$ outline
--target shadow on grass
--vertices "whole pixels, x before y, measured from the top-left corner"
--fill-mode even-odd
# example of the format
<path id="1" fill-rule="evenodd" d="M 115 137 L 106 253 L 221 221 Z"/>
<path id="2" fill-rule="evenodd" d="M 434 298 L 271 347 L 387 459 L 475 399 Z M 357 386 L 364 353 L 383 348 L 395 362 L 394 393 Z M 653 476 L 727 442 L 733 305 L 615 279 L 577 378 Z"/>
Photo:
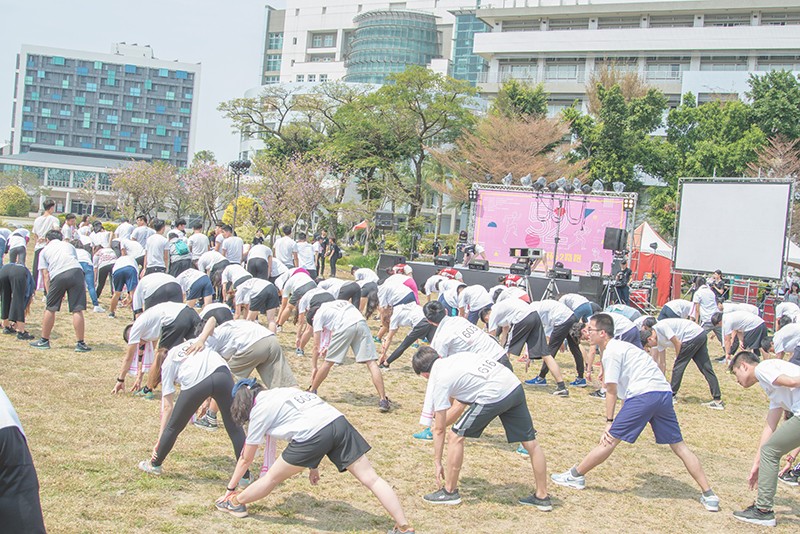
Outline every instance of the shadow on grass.
<path id="1" fill-rule="evenodd" d="M 340 403 L 347 404 L 354 406 L 365 407 L 374 407 L 377 411 L 379 398 L 376 392 L 373 391 L 367 394 L 347 392 L 340 392 L 336 394 L 325 395 L 324 392 L 320 396 L 327 402 L 335 406 Z M 395 410 L 402 408 L 402 404 L 398 402 L 392 401 L 392 409 Z"/>
<path id="2" fill-rule="evenodd" d="M 354 532 L 374 531 L 384 526 L 391 526 L 392 520 L 388 513 L 384 515 L 376 515 L 359 509 L 344 501 L 319 499 L 304 493 L 294 493 L 284 497 L 282 502 L 269 503 L 263 500 L 261 505 L 249 506 L 249 519 L 265 523 L 306 528 L 316 530 Z M 262 514 L 267 511 L 269 515 Z"/>
<path id="3" fill-rule="evenodd" d="M 662 473 L 650 472 L 646 473 L 640 473 L 635 476 L 641 484 L 632 490 L 635 495 L 642 498 L 675 498 L 689 500 L 697 500 L 700 492 L 698 487 L 666 476 Z"/>
<path id="4" fill-rule="evenodd" d="M 528 464 L 528 470 L 520 469 L 520 483 L 494 484 L 482 478 L 474 477 L 464 477 L 459 480 L 459 492 L 466 503 L 489 502 L 506 505 L 514 505 L 518 504 L 518 499 L 528 496 L 534 491 L 533 485 L 521 482 L 525 480 L 532 480 L 532 474 Z M 551 495 L 554 503 L 559 501 Z"/>

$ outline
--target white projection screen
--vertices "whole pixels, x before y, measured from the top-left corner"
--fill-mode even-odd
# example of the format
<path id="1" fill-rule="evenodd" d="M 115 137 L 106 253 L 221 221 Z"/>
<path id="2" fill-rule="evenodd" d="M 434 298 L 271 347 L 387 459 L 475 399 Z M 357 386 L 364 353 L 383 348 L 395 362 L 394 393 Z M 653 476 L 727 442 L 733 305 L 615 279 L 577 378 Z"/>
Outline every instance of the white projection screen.
<path id="1" fill-rule="evenodd" d="M 685 180 L 681 181 L 674 264 L 675 271 L 708 273 L 719 269 L 726 275 L 735 275 L 756 278 L 781 279 L 784 259 L 792 189 L 790 180 L 754 181 L 743 179 L 717 179 L 713 180 Z"/>

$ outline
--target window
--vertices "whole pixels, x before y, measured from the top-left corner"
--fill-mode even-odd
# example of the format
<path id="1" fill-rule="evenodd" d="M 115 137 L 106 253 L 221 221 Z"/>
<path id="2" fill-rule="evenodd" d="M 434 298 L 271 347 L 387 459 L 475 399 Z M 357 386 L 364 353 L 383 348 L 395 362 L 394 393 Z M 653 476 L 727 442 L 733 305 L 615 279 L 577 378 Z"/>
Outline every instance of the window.
<path id="1" fill-rule="evenodd" d="M 680 80 L 682 77 L 682 72 L 688 70 L 690 65 L 690 57 L 647 57 L 645 67 L 645 76 L 646 80 Z"/>
<path id="2" fill-rule="evenodd" d="M 331 53 L 332 54 L 310 54 L 306 57 L 308 62 L 330 62 L 335 61 L 335 54 Z"/>
<path id="3" fill-rule="evenodd" d="M 311 48 L 330 48 L 336 46 L 336 35 L 335 31 L 330 33 L 320 33 L 312 34 L 311 41 Z"/>
<path id="4" fill-rule="evenodd" d="M 270 32 L 268 35 L 268 49 L 276 50 L 282 49 L 283 43 L 283 32 Z"/>
<path id="5" fill-rule="evenodd" d="M 745 56 L 701 56 L 700 67 L 700 71 L 746 71 L 748 64 L 748 58 Z"/>
<path id="6" fill-rule="evenodd" d="M 704 16 L 704 26 L 719 27 L 730 27 L 750 25 L 750 13 L 732 14 L 708 14 Z"/>
<path id="7" fill-rule="evenodd" d="M 323 6 L 321 9 L 321 12 L 323 15 L 326 14 L 327 8 Z"/>
<path id="8" fill-rule="evenodd" d="M 265 71 L 280 71 L 282 56 L 281 54 L 268 54 L 266 58 Z"/>
<path id="9" fill-rule="evenodd" d="M 640 17 L 600 17 L 598 23 L 598 29 L 612 29 L 635 28 L 640 27 L 641 23 Z"/>
<path id="10" fill-rule="evenodd" d="M 312 83 L 316 82 L 316 75 L 314 74 L 309 74 L 308 77 L 308 82 L 312 82 Z"/>
<path id="11" fill-rule="evenodd" d="M 651 15 L 649 18 L 649 27 L 653 28 L 660 27 L 693 27 L 693 15 Z"/>
<path id="12" fill-rule="evenodd" d="M 47 185 L 57 187 L 69 187 L 70 183 L 70 171 L 66 169 L 50 168 L 47 173 Z"/>
<path id="13" fill-rule="evenodd" d="M 761 13 L 761 25 L 795 25 L 800 24 L 800 12 L 797 11 L 793 12 Z"/>
<path id="14" fill-rule="evenodd" d="M 757 65 L 756 70 L 762 71 L 781 70 L 787 70 L 791 71 L 800 70 L 800 56 L 759 56 L 757 59 Z"/>
<path id="15" fill-rule="evenodd" d="M 566 59 L 556 58 L 546 59 L 545 70 L 545 79 L 549 81 L 552 80 L 558 80 L 582 82 L 584 78 L 585 60 L 564 58 Z"/>
<path id="16" fill-rule="evenodd" d="M 264 85 L 275 84 L 279 83 L 281 81 L 280 80 L 279 76 L 271 75 L 269 76 L 264 76 L 262 81 Z M 174 127 L 174 122 L 173 125 Z"/>
<path id="17" fill-rule="evenodd" d="M 137 70 L 137 69 L 135 65 L 126 64 L 124 68 L 125 72 L 125 73 L 132 74 L 136 74 Z"/>
<path id="18" fill-rule="evenodd" d="M 328 81 L 328 75 L 326 74 L 320 74 L 319 77 L 319 81 L 322 83 L 324 83 Z"/>
<path id="19" fill-rule="evenodd" d="M 65 58 L 63 57 L 56 56 L 52 57 L 51 62 L 54 65 L 61 65 L 61 66 L 65 65 Z"/>
<path id="20" fill-rule="evenodd" d="M 589 18 L 585 19 L 550 19 L 548 22 L 548 30 L 580 30 L 589 28 Z"/>
<path id="21" fill-rule="evenodd" d="M 541 19 L 529 19 L 527 20 L 511 20 L 503 21 L 502 24 L 501 31 L 506 32 L 535 31 L 541 30 Z"/>
<path id="22" fill-rule="evenodd" d="M 499 68 L 499 82 L 504 82 L 510 79 L 527 80 L 536 80 L 538 68 L 536 60 L 524 58 L 518 59 L 501 61 Z"/>
<path id="23" fill-rule="evenodd" d="M 296 76 L 296 82 L 304 82 L 305 80 L 305 78 L 303 74 L 299 74 L 297 75 Z"/>

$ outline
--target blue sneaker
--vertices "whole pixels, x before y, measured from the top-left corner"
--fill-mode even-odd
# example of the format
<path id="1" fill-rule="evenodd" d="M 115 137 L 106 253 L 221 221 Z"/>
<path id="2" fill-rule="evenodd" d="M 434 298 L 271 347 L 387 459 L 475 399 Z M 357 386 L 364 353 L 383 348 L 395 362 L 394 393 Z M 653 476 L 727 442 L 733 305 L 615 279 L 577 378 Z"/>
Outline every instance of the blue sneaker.
<path id="1" fill-rule="evenodd" d="M 412 437 L 416 439 L 423 440 L 432 440 L 433 438 L 432 433 L 430 427 L 426 427 L 426 428 L 419 432 L 413 434 Z"/>
<path id="2" fill-rule="evenodd" d="M 585 378 L 576 378 L 576 380 L 575 380 L 568 385 L 575 387 L 580 387 L 582 388 L 587 386 L 587 382 L 586 382 Z"/>
<path id="3" fill-rule="evenodd" d="M 529 456 L 529 452 L 520 444 L 516 451 L 516 453 L 517 453 L 523 456 L 527 457 Z"/>
<path id="4" fill-rule="evenodd" d="M 528 385 L 539 386 L 546 386 L 547 382 L 546 378 L 542 378 L 537 376 L 532 379 L 524 381 L 524 383 Z"/>

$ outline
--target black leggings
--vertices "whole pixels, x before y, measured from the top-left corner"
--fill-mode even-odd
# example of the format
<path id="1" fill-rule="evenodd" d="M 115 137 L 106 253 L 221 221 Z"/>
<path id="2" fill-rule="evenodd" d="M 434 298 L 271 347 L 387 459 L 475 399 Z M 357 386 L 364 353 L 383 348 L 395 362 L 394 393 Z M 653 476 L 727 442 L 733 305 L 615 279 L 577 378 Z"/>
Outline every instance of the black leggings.
<path id="1" fill-rule="evenodd" d="M 429 323 L 426 319 L 423 319 L 418 322 L 406 336 L 397 348 L 390 355 L 385 362 L 388 365 L 398 359 L 413 343 L 422 338 L 426 338 L 430 341 L 435 333 L 437 326 Z"/>
<path id="2" fill-rule="evenodd" d="M 229 369 L 225 366 L 221 366 L 199 383 L 188 389 L 182 390 L 175 404 L 169 420 L 159 441 L 152 462 L 153 466 L 160 466 L 173 447 L 178 435 L 190 421 L 192 416 L 209 396 L 217 402 L 224 425 L 233 446 L 236 460 L 240 456 L 245 440 L 245 434 L 241 426 L 237 426 L 233 421 L 230 410 L 232 402 L 231 393 L 234 383 Z M 249 477 L 249 470 L 244 476 Z"/>
<path id="3" fill-rule="evenodd" d="M 2 518 L 2 531 L 7 532 L 21 532 L 36 534 L 46 532 L 43 520 L 39 496 L 39 483 L 26 440 L 20 430 L 15 426 L 11 426 L 0 429 L 0 518 Z"/>
<path id="4" fill-rule="evenodd" d="M 98 269 L 97 278 L 96 294 L 99 299 L 105 286 L 107 280 L 111 274 L 114 264 L 104 265 Z"/>
<path id="5" fill-rule="evenodd" d="M 585 365 L 583 355 L 579 344 L 573 337 L 569 335 L 572 325 L 579 321 L 574 315 L 571 319 L 555 327 L 549 341 L 549 346 L 552 356 L 555 357 L 566 339 L 568 347 L 574 358 L 578 378 L 584 378 Z M 549 369 L 544 363 L 538 377 L 544 378 L 547 374 Z"/>
<path id="6" fill-rule="evenodd" d="M 3 320 L 7 319 L 13 322 L 25 322 L 25 311 L 28 303 L 25 298 L 28 284 L 28 279 L 29 275 L 26 267 L 15 264 L 9 264 L 0 269 L 0 301 L 2 301 L 2 306 L 0 316 Z"/>

